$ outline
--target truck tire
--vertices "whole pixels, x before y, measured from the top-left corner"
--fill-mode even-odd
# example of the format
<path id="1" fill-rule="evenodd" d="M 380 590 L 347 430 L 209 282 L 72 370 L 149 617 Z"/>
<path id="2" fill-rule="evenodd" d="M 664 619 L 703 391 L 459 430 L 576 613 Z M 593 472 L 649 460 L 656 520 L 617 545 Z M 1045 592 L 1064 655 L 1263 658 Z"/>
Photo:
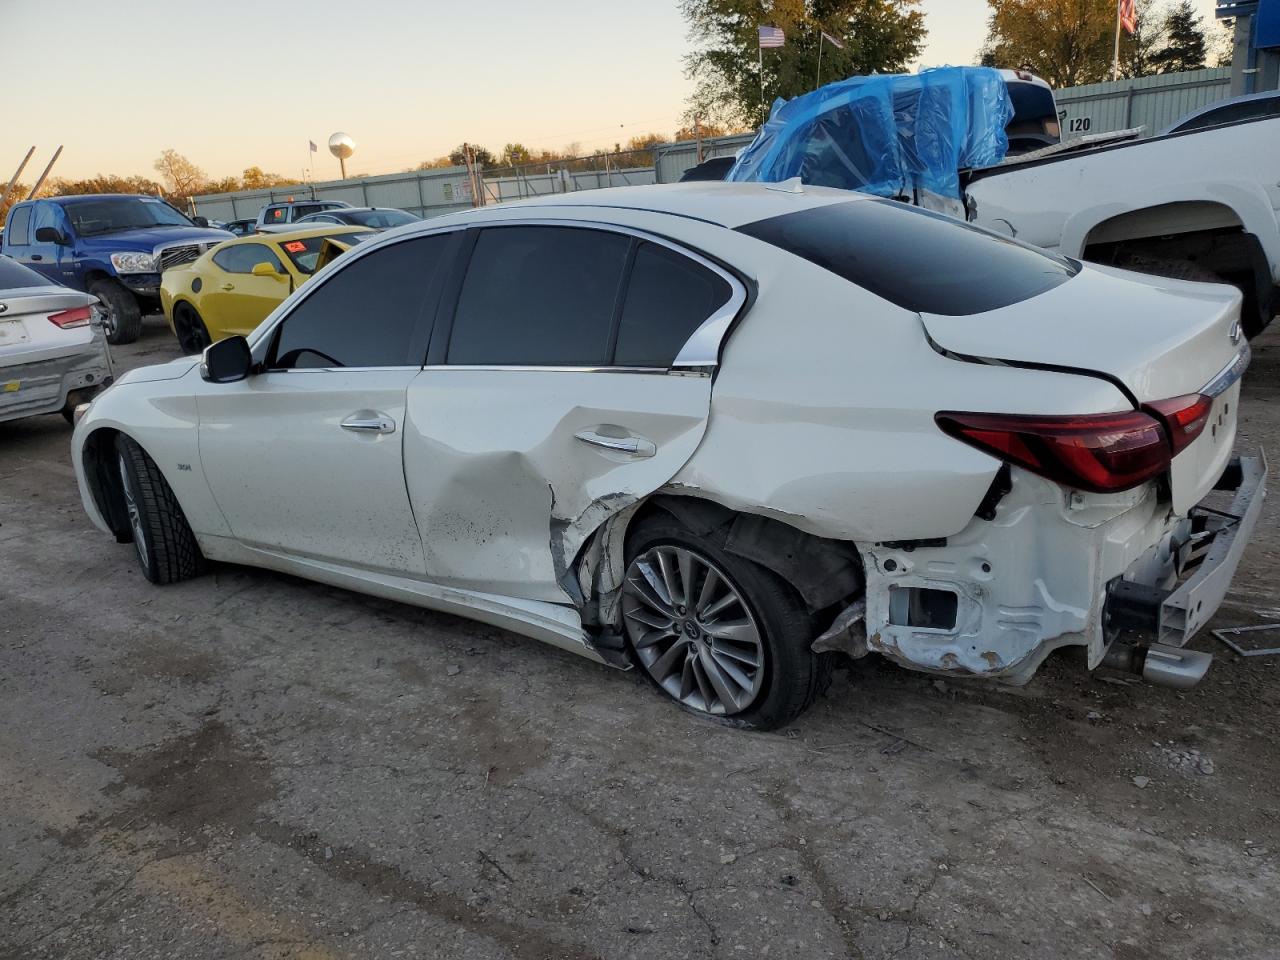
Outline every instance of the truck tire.
<path id="1" fill-rule="evenodd" d="M 107 341 L 112 344 L 125 344 L 135 342 L 141 333 L 142 319 L 140 307 L 134 295 L 116 281 L 108 279 L 100 279 L 91 284 L 88 292 L 100 300 L 107 312 L 106 325 Z"/>

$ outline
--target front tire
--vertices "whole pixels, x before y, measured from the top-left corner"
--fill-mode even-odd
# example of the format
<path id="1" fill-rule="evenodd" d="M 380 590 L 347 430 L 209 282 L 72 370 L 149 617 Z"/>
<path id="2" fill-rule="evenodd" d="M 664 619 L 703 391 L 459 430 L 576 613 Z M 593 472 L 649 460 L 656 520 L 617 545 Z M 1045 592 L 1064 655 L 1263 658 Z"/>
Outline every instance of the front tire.
<path id="1" fill-rule="evenodd" d="M 689 710 L 737 726 L 759 729 L 781 728 L 804 712 L 829 684 L 834 655 L 814 653 L 810 648 L 814 635 L 812 620 L 795 590 L 770 570 L 727 552 L 710 539 L 697 536 L 674 519 L 657 515 L 641 522 L 629 537 L 622 605 L 625 632 L 632 657 L 660 690 Z"/>
<path id="2" fill-rule="evenodd" d="M 106 309 L 105 325 L 108 342 L 112 344 L 125 344 L 135 342 L 141 334 L 142 318 L 140 306 L 133 294 L 116 281 L 108 279 L 101 279 L 94 282 L 89 289 L 89 293 L 99 299 Z"/>
<path id="3" fill-rule="evenodd" d="M 167 584 L 189 579 L 199 574 L 203 567 L 203 559 L 193 533 L 170 487 L 156 464 L 137 443 L 127 436 L 119 435 L 116 440 L 117 472 L 132 537 L 140 565 L 147 579 L 156 584 Z"/>

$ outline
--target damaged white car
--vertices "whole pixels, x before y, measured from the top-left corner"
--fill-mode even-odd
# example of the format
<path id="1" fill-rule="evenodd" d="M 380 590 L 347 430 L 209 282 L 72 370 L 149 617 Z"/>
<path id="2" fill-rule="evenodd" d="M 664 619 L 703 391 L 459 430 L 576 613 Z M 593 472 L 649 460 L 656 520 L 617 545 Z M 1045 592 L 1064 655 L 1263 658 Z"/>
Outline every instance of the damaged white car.
<path id="1" fill-rule="evenodd" d="M 205 559 L 260 566 L 493 623 L 619 667 L 638 665 L 664 693 L 693 710 L 747 726 L 774 727 L 796 717 L 824 687 L 834 655 L 880 653 L 911 669 L 1024 683 L 1053 649 L 1078 646 L 1091 669 L 1107 661 L 1171 683 L 1194 683 L 1209 659 L 1181 647 L 1219 605 L 1259 512 L 1266 474 L 1262 457 L 1233 458 L 1240 376 L 1248 362 L 1236 290 L 1082 265 L 922 210 L 847 192 L 789 185 L 683 184 L 597 191 L 470 211 L 393 230 L 351 252 L 287 299 L 249 338 L 227 338 L 193 358 L 133 371 L 87 408 L 72 439 L 83 504 L 98 527 L 134 544 L 147 578 L 161 584 L 197 575 Z"/>

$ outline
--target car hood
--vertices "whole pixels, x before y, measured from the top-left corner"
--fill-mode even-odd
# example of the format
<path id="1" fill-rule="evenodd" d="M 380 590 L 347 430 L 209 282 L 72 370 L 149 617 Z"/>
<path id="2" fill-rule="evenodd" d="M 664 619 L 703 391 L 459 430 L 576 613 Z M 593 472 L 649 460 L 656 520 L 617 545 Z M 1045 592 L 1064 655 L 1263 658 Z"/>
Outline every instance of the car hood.
<path id="1" fill-rule="evenodd" d="M 159 227 L 135 229 L 81 238 L 81 244 L 85 247 L 102 250 L 109 248 L 114 252 L 122 251 L 153 252 L 156 247 L 187 243 L 221 242 L 235 237 L 227 230 L 196 227 Z"/>
<path id="2" fill-rule="evenodd" d="M 191 371 L 200 361 L 200 357 L 188 356 L 165 363 L 152 365 L 136 368 L 125 373 L 116 380 L 115 385 L 118 386 L 133 383 L 145 383 L 179 379 Z"/>
<path id="3" fill-rule="evenodd" d="M 1138 274 L 1113 268 L 1085 265 L 1077 276 L 1033 298 L 986 313 L 963 316 L 921 315 L 927 331 L 936 347 L 962 356 L 1094 373 L 1120 383 L 1141 403 L 1197 392 L 1233 361 L 1243 346 L 1238 319 L 1241 297 L 1237 289 L 1221 284 L 1196 283 Z"/>

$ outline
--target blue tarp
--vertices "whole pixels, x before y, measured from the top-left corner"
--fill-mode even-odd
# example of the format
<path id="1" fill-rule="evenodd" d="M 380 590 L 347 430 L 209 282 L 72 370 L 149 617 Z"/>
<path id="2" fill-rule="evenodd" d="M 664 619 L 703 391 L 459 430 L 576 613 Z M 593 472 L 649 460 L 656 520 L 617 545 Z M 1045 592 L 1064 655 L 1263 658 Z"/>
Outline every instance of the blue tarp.
<path id="1" fill-rule="evenodd" d="M 778 182 L 797 177 L 807 184 L 841 187 L 888 197 L 911 196 L 918 187 L 960 200 L 959 169 L 997 165 L 1009 147 L 1004 128 L 1013 115 L 1013 106 L 1000 72 L 990 68 L 942 67 L 911 75 L 884 75 L 848 78 L 788 101 L 775 101 L 769 120 L 730 170 L 727 180 Z"/>

